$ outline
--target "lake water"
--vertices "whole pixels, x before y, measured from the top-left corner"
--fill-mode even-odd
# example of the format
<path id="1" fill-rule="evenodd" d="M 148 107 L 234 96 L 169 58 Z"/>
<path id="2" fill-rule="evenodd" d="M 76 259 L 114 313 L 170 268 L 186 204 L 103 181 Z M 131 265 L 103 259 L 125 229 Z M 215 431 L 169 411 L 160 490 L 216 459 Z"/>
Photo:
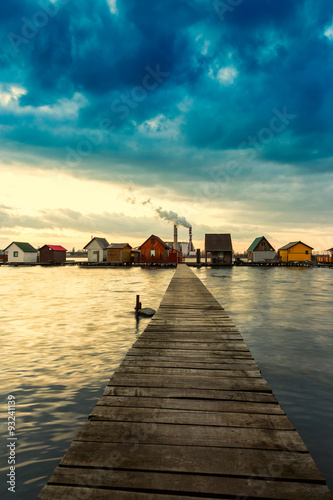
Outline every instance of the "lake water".
<path id="1" fill-rule="evenodd" d="M 17 449 L 16 498 L 26 500 L 35 499 L 100 396 L 113 371 L 150 320 L 144 319 L 137 324 L 133 312 L 136 294 L 140 294 L 143 306 L 157 308 L 174 272 L 170 269 L 128 268 L 99 269 L 23 267 L 19 268 L 1 266 L 0 273 L 1 388 L 1 413 L 6 416 L 8 394 L 16 395 Z M 280 403 L 301 435 L 333 491 L 333 396 L 333 269 L 302 268 L 202 268 L 194 271 L 202 280 L 234 320 Z M 6 420 L 1 418 L 1 464 L 0 498 L 13 498 L 7 490 Z"/>

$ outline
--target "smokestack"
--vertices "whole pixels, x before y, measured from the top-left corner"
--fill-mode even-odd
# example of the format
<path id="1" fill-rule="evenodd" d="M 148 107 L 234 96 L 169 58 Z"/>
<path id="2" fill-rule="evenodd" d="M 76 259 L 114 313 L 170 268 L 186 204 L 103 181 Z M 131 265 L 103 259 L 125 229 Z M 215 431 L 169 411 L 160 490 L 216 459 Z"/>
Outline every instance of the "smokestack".
<path id="1" fill-rule="evenodd" d="M 174 228 L 174 249 L 178 251 L 178 237 L 177 230 L 177 226 L 175 223 Z"/>
<path id="2" fill-rule="evenodd" d="M 189 255 L 191 251 L 192 253 L 192 227 L 190 227 L 189 230 L 189 251 L 188 249 Z"/>

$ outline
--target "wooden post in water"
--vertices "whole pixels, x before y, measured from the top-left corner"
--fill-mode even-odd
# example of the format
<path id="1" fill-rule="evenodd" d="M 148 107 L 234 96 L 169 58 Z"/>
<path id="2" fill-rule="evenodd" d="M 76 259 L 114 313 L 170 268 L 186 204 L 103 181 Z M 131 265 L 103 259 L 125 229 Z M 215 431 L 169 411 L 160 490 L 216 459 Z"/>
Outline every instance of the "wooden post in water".
<path id="1" fill-rule="evenodd" d="M 137 315 L 141 309 L 142 305 L 140 301 L 140 295 L 136 295 L 136 304 L 135 309 Z"/>
<path id="2" fill-rule="evenodd" d="M 196 260 L 197 264 L 200 264 L 201 262 L 201 256 L 200 249 L 197 249 Z"/>

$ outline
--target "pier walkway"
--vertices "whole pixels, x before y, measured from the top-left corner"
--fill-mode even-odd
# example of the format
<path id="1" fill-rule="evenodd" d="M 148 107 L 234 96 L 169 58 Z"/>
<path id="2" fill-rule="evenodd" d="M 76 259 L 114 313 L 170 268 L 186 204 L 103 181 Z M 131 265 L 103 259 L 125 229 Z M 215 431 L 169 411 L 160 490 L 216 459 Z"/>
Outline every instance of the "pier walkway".
<path id="1" fill-rule="evenodd" d="M 156 314 L 140 337 L 129 351 L 112 377 L 104 393 L 46 485 L 38 496 L 39 500 L 60 499 L 170 500 L 209 499 L 269 499 L 302 500 L 333 499 L 321 474 L 312 459 L 304 443 L 278 403 L 268 384 L 261 376 L 259 369 L 236 327 L 220 305 L 190 268 L 183 264 L 178 266 Z"/>

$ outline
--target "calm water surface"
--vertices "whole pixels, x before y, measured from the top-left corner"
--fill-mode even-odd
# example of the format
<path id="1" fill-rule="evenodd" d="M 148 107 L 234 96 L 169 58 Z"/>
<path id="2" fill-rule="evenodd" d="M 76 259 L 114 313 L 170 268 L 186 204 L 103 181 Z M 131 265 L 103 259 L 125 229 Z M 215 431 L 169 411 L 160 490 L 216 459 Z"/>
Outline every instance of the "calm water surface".
<path id="1" fill-rule="evenodd" d="M 227 270 L 199 269 L 196 273 L 230 315 L 242 334 L 261 370 L 263 375 L 269 382 L 275 395 L 305 442 L 316 463 L 327 481 L 328 485 L 333 492 L 333 303 L 333 269 L 303 268 L 236 268 Z"/>
<path id="2" fill-rule="evenodd" d="M 58 268 L 17 268 L 1 267 L 0 271 L 1 391 L 2 415 L 6 415 L 6 399 L 8 394 L 15 394 L 17 407 L 17 498 L 27 500 L 34 499 L 66 451 L 73 438 L 99 398 L 112 372 L 150 320 L 143 320 L 137 325 L 133 312 L 136 294 L 140 294 L 144 306 L 157 308 L 174 272 L 170 269 L 80 269 L 76 267 Z M 333 406 L 332 390 L 333 382 L 333 269 L 254 268 L 206 269 L 194 270 L 234 320 L 275 394 L 304 440 L 320 469 L 333 490 L 333 430 L 332 426 Z M 0 498 L 15 498 L 7 492 L 6 420 L 1 418 L 1 465 Z"/>

